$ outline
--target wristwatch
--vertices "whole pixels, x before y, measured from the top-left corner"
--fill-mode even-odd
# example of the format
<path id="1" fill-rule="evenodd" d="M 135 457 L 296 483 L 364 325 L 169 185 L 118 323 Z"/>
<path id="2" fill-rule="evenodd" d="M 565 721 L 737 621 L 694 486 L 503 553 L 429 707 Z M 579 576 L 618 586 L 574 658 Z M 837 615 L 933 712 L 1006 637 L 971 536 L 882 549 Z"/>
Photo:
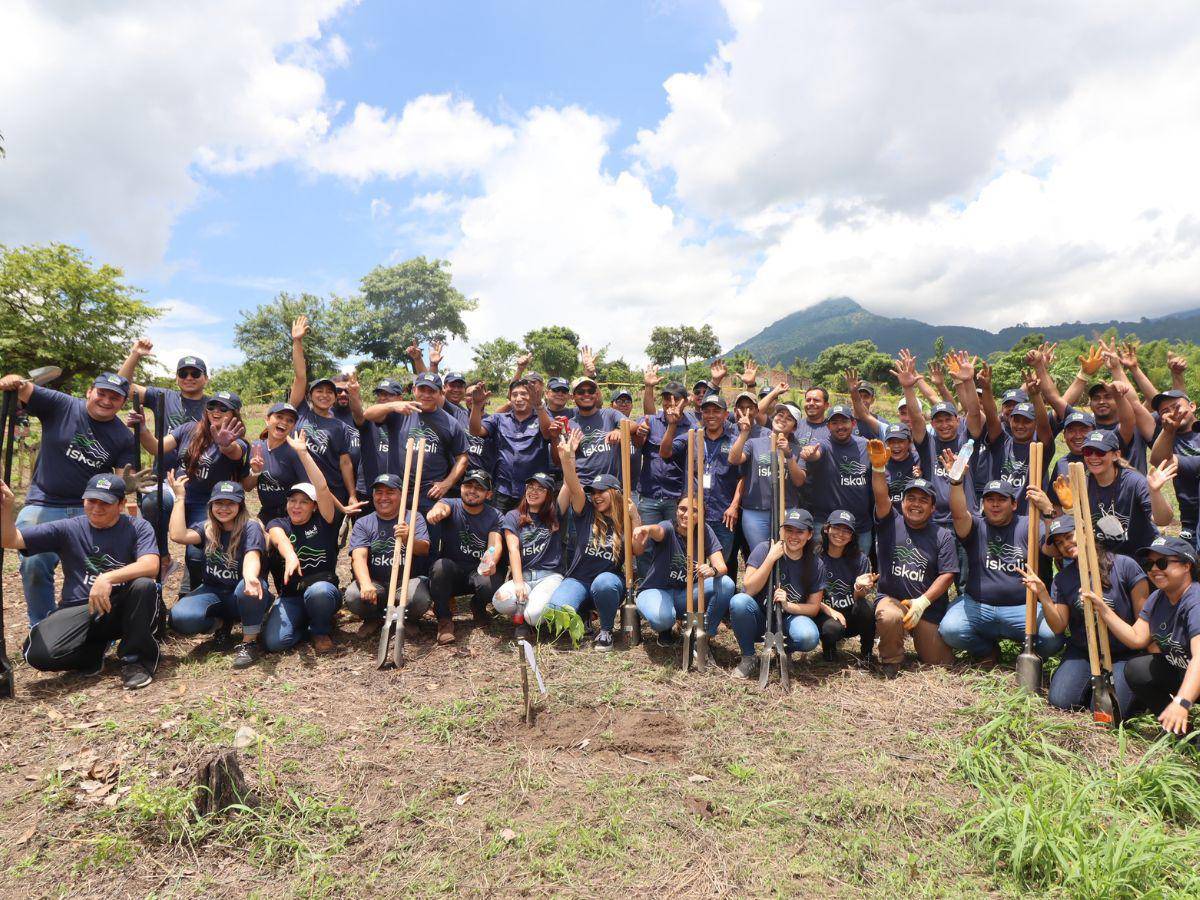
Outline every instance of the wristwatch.
<path id="1" fill-rule="evenodd" d="M 1173 701 L 1182 707 L 1186 711 L 1190 711 L 1193 705 L 1193 702 L 1178 696 L 1176 696 Z"/>

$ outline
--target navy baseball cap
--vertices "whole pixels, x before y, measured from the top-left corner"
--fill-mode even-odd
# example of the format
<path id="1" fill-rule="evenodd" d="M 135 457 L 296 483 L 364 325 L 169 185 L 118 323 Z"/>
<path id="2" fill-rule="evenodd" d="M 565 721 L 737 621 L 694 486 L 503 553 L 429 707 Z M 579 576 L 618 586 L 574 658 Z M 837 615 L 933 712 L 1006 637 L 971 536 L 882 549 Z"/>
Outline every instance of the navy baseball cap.
<path id="1" fill-rule="evenodd" d="M 376 477 L 372 483 L 372 488 L 379 487 L 391 488 L 400 491 L 403 486 L 403 480 L 402 476 L 392 473 L 381 473 Z"/>
<path id="2" fill-rule="evenodd" d="M 834 406 L 829 409 L 827 417 L 827 421 L 831 421 L 836 416 L 841 416 L 853 420 L 855 416 L 852 408 L 848 406 L 839 404 Z"/>
<path id="3" fill-rule="evenodd" d="M 526 479 L 525 484 L 535 483 L 541 486 L 547 490 L 553 490 L 555 485 L 554 479 L 550 475 L 540 472 L 532 475 Z"/>
<path id="4" fill-rule="evenodd" d="M 546 388 L 551 391 L 570 391 L 570 385 L 568 381 L 561 377 L 557 376 L 550 378 Z"/>
<path id="5" fill-rule="evenodd" d="M 432 388 L 439 391 L 443 389 L 443 384 L 440 376 L 436 373 L 426 371 L 418 374 L 415 378 L 413 384 L 414 388 L 424 386 Z"/>
<path id="6" fill-rule="evenodd" d="M 676 381 L 665 383 L 660 392 L 661 395 L 670 395 L 682 400 L 687 397 L 687 392 L 683 384 Z"/>
<path id="7" fill-rule="evenodd" d="M 1094 416 L 1089 413 L 1077 410 L 1073 410 L 1063 421 L 1063 428 L 1077 424 L 1084 424 L 1090 429 L 1095 429 L 1095 421 Z"/>
<path id="8" fill-rule="evenodd" d="M 856 530 L 857 523 L 856 518 L 850 511 L 839 509 L 831 512 L 826 519 L 825 526 L 838 525 L 847 527 L 852 530 Z"/>
<path id="9" fill-rule="evenodd" d="M 1011 412 L 1009 417 L 1015 417 L 1019 416 L 1031 420 L 1036 420 L 1036 415 L 1035 410 L 1032 404 L 1027 402 L 1018 402 Z"/>
<path id="10" fill-rule="evenodd" d="M 332 377 L 321 377 L 309 383 L 307 390 L 309 394 L 318 387 L 323 385 L 327 385 L 332 389 L 336 390 L 336 383 Z"/>
<path id="11" fill-rule="evenodd" d="M 616 401 L 622 398 L 622 397 L 627 398 L 632 402 L 633 397 L 631 392 L 627 389 L 622 388 L 615 391 L 614 392 L 611 397 L 611 401 Z"/>
<path id="12" fill-rule="evenodd" d="M 232 481 L 220 481 L 214 486 L 209 499 L 209 504 L 217 500 L 227 500 L 245 504 L 245 491 L 241 485 Z"/>
<path id="13" fill-rule="evenodd" d="M 404 392 L 404 386 L 400 383 L 391 379 L 384 378 L 379 381 L 374 389 L 374 393 L 383 393 L 391 395 L 402 395 Z"/>
<path id="14" fill-rule="evenodd" d="M 603 473 L 596 476 L 589 482 L 584 485 L 585 491 L 614 490 L 620 489 L 620 483 L 614 475 L 607 473 Z"/>
<path id="15" fill-rule="evenodd" d="M 544 383 L 544 379 L 542 375 L 535 371 L 528 371 L 522 376 L 525 381 L 531 382 Z"/>
<path id="16" fill-rule="evenodd" d="M 710 383 L 706 380 L 701 379 L 692 385 L 692 391 L 696 392 L 702 389 L 707 393 L 712 390 Z"/>
<path id="17" fill-rule="evenodd" d="M 460 382 L 466 385 L 466 377 L 461 373 L 452 371 L 447 373 L 442 380 L 444 385 L 448 385 L 453 382 Z"/>
<path id="18" fill-rule="evenodd" d="M 294 417 L 298 418 L 298 411 L 294 406 L 286 402 L 276 402 L 269 407 L 267 411 L 267 416 L 282 413 L 290 414 Z"/>
<path id="19" fill-rule="evenodd" d="M 1144 558 L 1152 552 L 1165 556 L 1170 556 L 1184 559 L 1194 565 L 1197 561 L 1196 549 L 1188 542 L 1178 537 L 1164 535 L 1154 539 L 1150 545 L 1141 548 L 1135 553 L 1139 557 Z"/>
<path id="20" fill-rule="evenodd" d="M 125 482 L 123 477 L 109 473 L 100 473 L 90 478 L 82 495 L 83 499 L 92 499 L 107 503 L 117 503 L 123 500 L 126 490 Z"/>
<path id="21" fill-rule="evenodd" d="M 719 394 L 714 394 L 716 393 L 705 396 L 700 405 L 702 409 L 705 406 L 714 405 L 723 410 L 727 409 L 728 407 L 727 401 Z"/>
<path id="22" fill-rule="evenodd" d="M 1002 495 L 1010 499 L 1016 499 L 1018 494 L 1017 488 L 1007 481 L 1000 479 L 994 479 L 986 483 L 982 491 L 981 496 L 985 496 L 990 493 Z"/>
<path id="23" fill-rule="evenodd" d="M 859 393 L 865 393 L 872 397 L 876 396 L 876 390 L 874 386 L 868 382 L 863 381 L 859 383 L 856 389 Z"/>
<path id="24" fill-rule="evenodd" d="M 1108 383 L 1102 382 L 1097 382 L 1089 387 L 1088 392 L 1089 397 L 1093 396 L 1095 393 L 1109 389 Z"/>
<path id="25" fill-rule="evenodd" d="M 934 405 L 931 410 L 931 418 L 941 413 L 952 415 L 957 417 L 958 413 L 957 407 L 952 403 L 943 401 Z"/>
<path id="26" fill-rule="evenodd" d="M 907 493 L 914 490 L 923 492 L 927 494 L 931 497 L 936 497 L 936 493 L 932 484 L 927 480 L 923 478 L 913 478 L 905 485 L 903 493 Z"/>
<path id="27" fill-rule="evenodd" d="M 490 475 L 483 469 L 476 468 L 467 471 L 463 478 L 462 483 L 465 484 L 469 482 L 473 482 L 478 484 L 486 490 L 492 490 L 492 480 Z"/>
<path id="28" fill-rule="evenodd" d="M 202 358 L 195 356 L 190 355 L 179 358 L 176 368 L 176 373 L 184 369 L 191 368 L 199 370 L 203 376 L 207 374 L 207 367 L 205 362 Z"/>
<path id="29" fill-rule="evenodd" d="M 1019 404 L 1028 402 L 1029 398 L 1026 392 L 1022 389 L 1010 389 L 1003 394 L 1002 400 L 1002 404 L 1012 402 Z"/>
<path id="30" fill-rule="evenodd" d="M 1099 430 L 1094 430 L 1088 435 L 1083 444 L 1083 448 L 1092 448 L 1104 451 L 1115 451 L 1119 450 L 1119 440 L 1115 431 Z"/>
<path id="31" fill-rule="evenodd" d="M 1163 402 L 1170 399 L 1181 399 L 1188 400 L 1187 392 L 1177 389 L 1170 389 L 1156 394 L 1151 401 L 1152 410 L 1157 411 Z"/>
<path id="32" fill-rule="evenodd" d="M 758 391 L 758 396 L 760 399 L 767 396 L 772 392 L 773 388 L 768 384 L 764 384 Z"/>
<path id="33" fill-rule="evenodd" d="M 239 396 L 235 393 L 231 391 L 218 391 L 210 398 L 206 404 L 207 409 L 216 406 L 232 411 L 239 411 L 242 405 L 242 402 Z"/>
<path id="34" fill-rule="evenodd" d="M 1073 534 L 1075 530 L 1075 522 L 1072 515 L 1068 514 L 1057 517 L 1049 523 L 1048 534 L 1051 538 L 1068 534 Z"/>
<path id="35" fill-rule="evenodd" d="M 785 515 L 781 524 L 784 527 L 790 527 L 812 531 L 814 526 L 814 521 L 811 513 L 807 510 L 803 509 L 794 508 L 786 511 Z"/>
<path id="36" fill-rule="evenodd" d="M 896 439 L 911 440 L 911 431 L 909 427 L 901 423 L 890 425 L 885 429 L 883 437 L 885 441 Z"/>
<path id="37" fill-rule="evenodd" d="M 129 380 L 120 375 L 115 373 L 108 372 L 98 375 L 93 382 L 93 387 L 109 390 L 120 394 L 124 397 L 128 397 L 130 386 Z"/>

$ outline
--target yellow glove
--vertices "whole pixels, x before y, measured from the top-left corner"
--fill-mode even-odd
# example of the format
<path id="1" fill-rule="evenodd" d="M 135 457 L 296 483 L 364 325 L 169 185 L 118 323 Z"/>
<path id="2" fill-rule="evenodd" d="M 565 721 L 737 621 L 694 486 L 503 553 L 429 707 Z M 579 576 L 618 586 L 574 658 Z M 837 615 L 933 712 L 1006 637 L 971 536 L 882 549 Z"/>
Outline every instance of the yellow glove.
<path id="1" fill-rule="evenodd" d="M 874 470 L 881 470 L 885 467 L 890 455 L 889 451 L 883 441 L 878 439 L 873 439 L 868 441 L 867 449 L 869 460 Z"/>
<path id="2" fill-rule="evenodd" d="M 1068 480 L 1065 476 L 1060 474 L 1055 480 L 1053 484 L 1056 494 L 1064 511 L 1071 510 L 1074 504 L 1073 494 Z"/>
<path id="3" fill-rule="evenodd" d="M 1103 365 L 1103 356 L 1101 351 L 1094 345 L 1089 348 L 1087 354 L 1078 357 L 1082 370 L 1084 374 L 1090 376 L 1095 374 Z"/>
<path id="4" fill-rule="evenodd" d="M 923 614 L 930 607 L 931 602 L 926 596 L 922 595 L 911 600 L 906 599 L 900 601 L 901 605 L 906 608 L 907 611 L 903 619 L 903 623 L 906 630 L 911 631 L 916 627 Z"/>

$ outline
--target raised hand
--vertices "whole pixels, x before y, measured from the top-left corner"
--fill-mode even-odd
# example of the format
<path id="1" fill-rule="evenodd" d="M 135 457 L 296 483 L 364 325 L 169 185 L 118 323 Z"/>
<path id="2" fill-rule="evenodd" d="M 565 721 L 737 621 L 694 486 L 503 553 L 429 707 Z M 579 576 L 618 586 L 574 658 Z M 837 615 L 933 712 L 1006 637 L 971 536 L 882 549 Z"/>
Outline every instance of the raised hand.
<path id="1" fill-rule="evenodd" d="M 252 476 L 260 476 L 265 467 L 265 459 L 262 444 L 256 443 L 252 449 L 249 464 L 249 469 Z"/>
<path id="2" fill-rule="evenodd" d="M 935 360 L 931 360 L 927 366 L 928 373 L 930 382 L 936 387 L 941 387 L 945 385 L 945 367 L 939 362 Z"/>
<path id="3" fill-rule="evenodd" d="M 816 444 L 810 444 L 801 448 L 800 454 L 800 458 L 806 462 L 811 462 L 820 458 L 821 454 L 820 446 Z"/>
<path id="4" fill-rule="evenodd" d="M 138 338 L 133 343 L 130 353 L 135 356 L 140 360 L 152 355 L 153 349 L 153 345 L 152 341 L 146 338 Z"/>
<path id="5" fill-rule="evenodd" d="M 901 350 L 894 367 L 890 371 L 902 388 L 906 389 L 914 386 L 918 379 L 915 359 L 908 350 Z"/>
<path id="6" fill-rule="evenodd" d="M 241 421 L 231 418 L 213 432 L 213 439 L 219 449 L 224 450 L 245 434 L 245 425 Z"/>
<path id="7" fill-rule="evenodd" d="M 710 363 L 710 375 L 714 387 L 720 384 L 726 377 L 728 373 L 727 367 L 723 359 L 719 358 Z"/>
<path id="8" fill-rule="evenodd" d="M 1174 405 L 1166 410 L 1159 416 L 1164 430 L 1179 431 L 1183 429 L 1186 419 L 1189 414 L 1188 410 L 1178 405 Z"/>
<path id="9" fill-rule="evenodd" d="M 1186 358 L 1168 351 L 1167 358 L 1167 365 L 1170 372 L 1174 374 L 1182 374 L 1188 368 L 1188 363 Z"/>
<path id="10" fill-rule="evenodd" d="M 345 503 L 341 503 L 334 495 L 335 504 L 339 506 L 341 512 L 345 515 L 352 515 L 357 513 L 366 507 L 367 501 L 351 497 Z"/>
<path id="11" fill-rule="evenodd" d="M 346 383 L 346 389 L 350 397 L 361 398 L 361 385 L 358 379 L 356 372 L 351 372 Z"/>
<path id="12" fill-rule="evenodd" d="M 744 386 L 748 387 L 752 387 L 756 384 L 757 380 L 758 367 L 756 362 L 752 359 L 748 358 L 740 378 Z"/>
<path id="13" fill-rule="evenodd" d="M 528 367 L 532 361 L 532 352 L 527 350 L 517 357 L 515 363 L 517 369 L 523 369 Z"/>
<path id="14" fill-rule="evenodd" d="M 491 394 L 481 380 L 471 387 L 468 392 L 472 405 L 484 408 Z"/>
<path id="15" fill-rule="evenodd" d="M 431 344 L 429 359 L 429 363 L 431 367 L 437 367 L 443 359 L 443 353 L 444 343 L 439 340 L 434 340 Z"/>
<path id="16" fill-rule="evenodd" d="M 867 445 L 868 456 L 872 467 L 877 469 L 885 467 L 890 455 L 889 451 L 883 441 L 878 439 L 870 439 Z"/>
<path id="17" fill-rule="evenodd" d="M 1074 503 L 1073 492 L 1066 476 L 1060 473 L 1053 483 L 1054 491 L 1064 512 L 1073 509 Z"/>
<path id="18" fill-rule="evenodd" d="M 1130 370 L 1139 367 L 1139 361 L 1137 352 L 1139 344 L 1137 340 L 1130 340 L 1123 343 L 1117 348 L 1118 360 L 1123 367 Z"/>
<path id="19" fill-rule="evenodd" d="M 1100 370 L 1104 363 L 1104 357 L 1102 351 L 1094 344 L 1089 347 L 1087 352 L 1078 357 L 1081 370 L 1085 375 L 1090 377 Z"/>
<path id="20" fill-rule="evenodd" d="M 684 401 L 668 400 L 664 407 L 664 415 L 668 424 L 678 424 L 682 417 Z"/>
<path id="21" fill-rule="evenodd" d="M 1045 585 L 1035 570 L 1028 566 L 1020 573 L 1020 577 L 1024 586 L 1038 594 L 1045 590 Z"/>
<path id="22" fill-rule="evenodd" d="M 946 361 L 947 370 L 956 382 L 965 382 L 978 378 L 976 359 L 970 354 L 965 351 L 958 351 L 947 355 Z"/>
<path id="23" fill-rule="evenodd" d="M 568 428 L 566 432 L 560 437 L 561 444 L 569 453 L 573 457 L 578 450 L 581 444 L 583 436 L 582 430 L 577 428 Z"/>
<path id="24" fill-rule="evenodd" d="M 422 360 L 422 353 L 416 341 L 414 341 L 406 348 L 405 353 L 412 361 L 416 362 Z"/>
<path id="25" fill-rule="evenodd" d="M 1033 369 L 1027 369 L 1022 372 L 1022 382 L 1026 393 L 1031 399 L 1041 395 L 1041 382 L 1039 377 Z"/>
<path id="26" fill-rule="evenodd" d="M 595 377 L 596 371 L 596 366 L 595 355 L 589 346 L 585 345 L 581 345 L 580 350 L 580 357 L 581 365 L 585 373 L 590 377 Z"/>
<path id="27" fill-rule="evenodd" d="M 947 448 L 943 449 L 939 457 L 945 471 L 949 472 L 953 466 L 957 459 L 957 454 L 951 449 Z"/>
<path id="28" fill-rule="evenodd" d="M 634 432 L 639 438 L 644 439 L 650 434 L 650 427 L 649 418 L 643 417 L 636 427 Z"/>
<path id="29" fill-rule="evenodd" d="M 300 433 L 289 434 L 286 438 L 288 444 L 298 455 L 303 456 L 309 452 L 308 444 L 305 436 L 302 432 Z"/>
<path id="30" fill-rule="evenodd" d="M 660 383 L 662 379 L 655 366 L 651 364 L 643 368 L 643 384 L 647 387 L 655 387 Z"/>
<path id="31" fill-rule="evenodd" d="M 992 386 L 992 367 L 989 363 L 984 363 L 976 369 L 974 379 L 977 386 L 986 390 L 990 390 Z"/>
<path id="32" fill-rule="evenodd" d="M 853 368 L 847 368 L 843 373 L 843 379 L 846 393 L 853 396 L 860 383 L 859 372 Z"/>
<path id="33" fill-rule="evenodd" d="M 167 472 L 167 485 L 173 492 L 177 500 L 184 499 L 186 486 L 189 480 L 187 475 L 182 473 L 178 474 Z"/>
<path id="34" fill-rule="evenodd" d="M 740 432 L 745 433 L 749 432 L 753 424 L 752 417 L 749 411 L 739 411 L 736 413 L 737 419 L 737 426 Z"/>
<path id="35" fill-rule="evenodd" d="M 1173 455 L 1169 461 L 1160 466 L 1150 466 L 1147 471 L 1147 483 L 1150 491 L 1159 491 L 1168 483 L 1174 480 L 1178 470 L 1178 464 L 1176 459 Z"/>
<path id="36" fill-rule="evenodd" d="M 294 321 L 291 328 L 291 337 L 293 341 L 301 341 L 309 332 L 309 322 L 306 315 L 300 315 Z"/>

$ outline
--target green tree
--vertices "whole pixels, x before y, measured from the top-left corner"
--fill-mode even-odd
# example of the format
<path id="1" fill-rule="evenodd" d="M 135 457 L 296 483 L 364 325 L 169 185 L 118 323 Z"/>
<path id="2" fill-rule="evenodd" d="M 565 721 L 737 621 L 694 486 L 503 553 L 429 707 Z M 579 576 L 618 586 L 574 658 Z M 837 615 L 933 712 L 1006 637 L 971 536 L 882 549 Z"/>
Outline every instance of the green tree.
<path id="1" fill-rule="evenodd" d="M 503 391 L 514 372 L 516 360 L 522 351 L 517 342 L 501 337 L 478 344 L 473 348 L 473 370 L 467 375 L 471 384 L 482 380 L 491 391 Z"/>
<path id="2" fill-rule="evenodd" d="M 653 329 L 646 350 L 647 355 L 658 367 L 670 366 L 675 359 L 681 359 L 685 373 L 691 360 L 713 358 L 720 354 L 720 342 L 711 325 L 707 324 L 700 328 L 689 325 L 682 325 L 674 327 L 658 326 Z"/>
<path id="3" fill-rule="evenodd" d="M 243 311 L 235 329 L 234 345 L 244 353 L 248 363 L 262 363 L 279 372 L 267 380 L 272 389 L 276 383 L 287 385 L 291 383 L 291 325 L 298 316 L 307 315 L 311 330 L 303 343 L 310 376 L 328 374 L 335 371 L 337 360 L 347 353 L 342 324 L 350 315 L 343 300 L 330 301 L 307 293 L 296 296 L 281 292 L 273 300 L 250 311 Z"/>
<path id="4" fill-rule="evenodd" d="M 858 369 L 860 377 L 868 381 L 877 382 L 888 380 L 893 361 L 888 355 L 880 351 L 872 340 L 860 340 L 850 343 L 837 344 L 822 350 L 812 365 L 812 375 L 815 382 L 831 390 L 840 390 L 843 386 L 843 372 L 848 368 Z"/>
<path id="5" fill-rule="evenodd" d="M 59 365 L 64 373 L 55 385 L 75 389 L 100 372 L 117 370 L 127 353 L 129 336 L 143 333 L 146 326 L 161 314 L 138 297 L 140 290 L 125 283 L 123 270 L 109 265 L 96 266 L 79 249 L 59 243 L 11 248 L 0 245 L 0 359 L 6 372 L 20 372 L 48 364 Z"/>
<path id="6" fill-rule="evenodd" d="M 578 334 L 567 326 L 555 325 L 532 330 L 523 337 L 525 347 L 533 356 L 532 364 L 534 369 L 547 375 L 555 375 L 569 378 L 581 371 L 578 357 L 580 341 Z"/>
<path id="7" fill-rule="evenodd" d="M 645 349 L 647 357 L 658 367 L 665 367 L 670 365 L 678 355 L 678 348 L 676 338 L 676 330 L 665 326 L 657 326 L 652 329 L 649 342 Z"/>
<path id="8" fill-rule="evenodd" d="M 477 307 L 477 301 L 467 297 L 453 286 L 448 261 L 418 256 L 394 266 L 375 268 L 360 280 L 361 296 L 350 301 L 344 306 L 343 338 L 346 351 L 397 364 L 408 363 L 406 348 L 411 344 L 448 339 L 452 336 L 465 339 L 468 333 L 461 315 Z"/>

